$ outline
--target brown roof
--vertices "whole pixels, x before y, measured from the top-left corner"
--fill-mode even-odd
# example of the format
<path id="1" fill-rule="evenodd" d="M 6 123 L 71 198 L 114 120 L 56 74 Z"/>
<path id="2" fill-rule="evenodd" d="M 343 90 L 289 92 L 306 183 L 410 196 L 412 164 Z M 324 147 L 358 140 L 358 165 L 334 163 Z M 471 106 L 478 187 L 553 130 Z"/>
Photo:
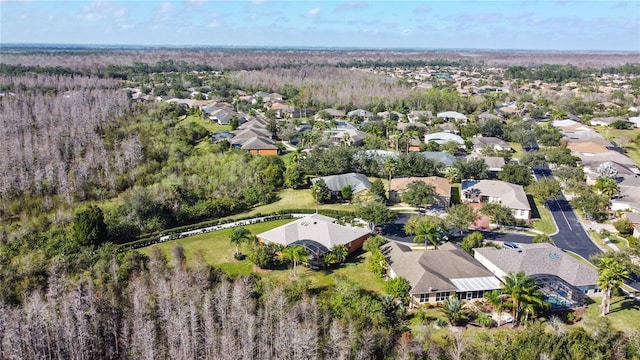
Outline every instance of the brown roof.
<path id="1" fill-rule="evenodd" d="M 602 145 L 592 141 L 584 141 L 586 142 L 572 143 L 568 143 L 567 148 L 574 152 L 598 153 L 610 151 L 606 147 Z"/>
<path id="2" fill-rule="evenodd" d="M 434 186 L 436 194 L 443 197 L 451 197 L 451 186 L 448 180 L 440 177 L 431 176 L 433 177 L 413 177 L 393 178 L 390 183 L 390 190 L 395 191 L 400 193 L 406 191 L 409 184 L 419 181 L 424 182 L 425 184 Z"/>

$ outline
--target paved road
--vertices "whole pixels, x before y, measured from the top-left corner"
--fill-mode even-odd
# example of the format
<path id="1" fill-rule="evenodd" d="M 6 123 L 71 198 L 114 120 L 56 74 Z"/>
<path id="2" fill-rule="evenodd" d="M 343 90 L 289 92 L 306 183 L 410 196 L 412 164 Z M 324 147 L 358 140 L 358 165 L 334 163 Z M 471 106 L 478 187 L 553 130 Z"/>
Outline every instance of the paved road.
<path id="1" fill-rule="evenodd" d="M 556 200 L 548 200 L 544 203 L 550 211 L 558 227 L 558 234 L 551 236 L 557 247 L 576 253 L 587 260 L 592 256 L 603 252 L 591 239 L 587 234 L 568 201 L 563 197 Z M 533 171 L 537 179 L 551 177 L 551 170 L 546 167 L 536 167 Z"/>
<path id="2" fill-rule="evenodd" d="M 413 243 L 414 235 L 407 235 L 404 231 L 404 225 L 409 218 L 416 213 L 403 213 L 398 213 L 398 218 L 394 223 L 386 225 L 384 229 L 384 236 L 389 239 L 400 242 L 407 243 Z M 532 236 L 518 233 L 499 232 L 487 231 L 481 231 L 483 234 L 485 239 L 500 241 L 506 241 L 520 243 L 532 243 Z"/>

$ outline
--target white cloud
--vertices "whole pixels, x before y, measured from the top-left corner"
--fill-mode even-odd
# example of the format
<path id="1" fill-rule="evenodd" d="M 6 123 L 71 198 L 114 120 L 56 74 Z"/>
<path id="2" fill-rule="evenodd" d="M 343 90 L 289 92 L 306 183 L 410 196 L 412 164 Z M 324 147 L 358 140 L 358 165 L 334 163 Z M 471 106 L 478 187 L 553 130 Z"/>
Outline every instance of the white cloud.
<path id="1" fill-rule="evenodd" d="M 307 17 L 315 17 L 319 15 L 321 11 L 322 10 L 318 7 L 317 7 L 309 10 L 306 14 Z"/>
<path id="2" fill-rule="evenodd" d="M 407 28 L 403 30 L 401 34 L 404 36 L 408 36 L 412 34 L 412 30 Z"/>
<path id="3" fill-rule="evenodd" d="M 218 20 L 214 19 L 214 20 L 210 22 L 207 26 L 211 28 L 216 28 L 221 26 L 221 24 Z"/>

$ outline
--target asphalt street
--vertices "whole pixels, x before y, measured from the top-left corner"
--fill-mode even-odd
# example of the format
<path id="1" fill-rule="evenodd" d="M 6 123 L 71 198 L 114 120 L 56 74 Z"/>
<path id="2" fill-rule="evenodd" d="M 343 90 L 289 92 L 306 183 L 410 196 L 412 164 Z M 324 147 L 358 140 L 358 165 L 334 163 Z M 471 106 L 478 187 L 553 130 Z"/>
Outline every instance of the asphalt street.
<path id="1" fill-rule="evenodd" d="M 384 227 L 384 237 L 396 241 L 406 243 L 413 243 L 414 235 L 407 235 L 404 231 L 404 225 L 409 218 L 416 213 L 398 213 L 398 219 L 392 223 L 388 224 Z M 497 232 L 489 231 L 481 231 L 487 240 L 504 241 L 519 243 L 532 243 L 532 236 L 518 233 Z"/>
<path id="2" fill-rule="evenodd" d="M 592 256 L 603 252 L 598 246 L 594 244 L 567 200 L 563 196 L 559 199 L 546 200 L 545 205 L 550 211 L 558 227 L 558 234 L 551 236 L 557 247 L 576 253 L 587 260 Z M 537 179 L 551 176 L 551 170 L 545 167 L 536 167 L 533 171 Z"/>

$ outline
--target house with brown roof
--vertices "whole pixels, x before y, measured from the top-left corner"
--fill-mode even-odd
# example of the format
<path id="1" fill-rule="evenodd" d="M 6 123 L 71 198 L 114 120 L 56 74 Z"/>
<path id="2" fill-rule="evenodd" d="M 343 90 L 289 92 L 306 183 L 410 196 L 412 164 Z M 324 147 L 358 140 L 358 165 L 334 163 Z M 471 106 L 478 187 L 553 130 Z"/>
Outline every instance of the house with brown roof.
<path id="1" fill-rule="evenodd" d="M 332 247 L 338 245 L 342 245 L 346 246 L 350 254 L 362 248 L 363 243 L 369 236 L 371 232 L 367 228 L 347 226 L 338 224 L 336 219 L 330 217 L 317 214 L 313 214 L 289 223 L 256 235 L 260 242 L 266 244 L 278 244 L 284 247 L 294 245 L 299 245 L 304 247 L 310 252 L 309 263 L 313 266 L 318 266 L 324 254 L 330 252 Z"/>
<path id="2" fill-rule="evenodd" d="M 396 203 L 401 201 L 402 196 L 407 190 L 410 184 L 416 182 L 421 182 L 434 187 L 438 206 L 446 208 L 449 206 L 451 197 L 451 185 L 447 179 L 434 176 L 429 177 L 400 177 L 391 179 L 389 187 L 389 200 Z"/>
<path id="3" fill-rule="evenodd" d="M 240 147 L 240 149 L 249 151 L 251 154 L 258 155 L 278 155 L 278 149 L 274 141 L 269 138 L 263 137 L 253 137 L 244 141 Z"/>
<path id="4" fill-rule="evenodd" d="M 589 153 L 591 154 L 608 152 L 610 150 L 606 146 L 592 141 L 585 141 L 583 142 L 572 142 L 567 144 L 567 148 L 576 153 Z"/>
<path id="5" fill-rule="evenodd" d="M 382 251 L 386 255 L 388 267 L 388 274 L 390 278 L 401 277 L 407 280 L 411 286 L 410 293 L 410 306 L 418 306 L 425 303 L 436 304 L 447 299 L 455 294 L 459 299 L 468 300 L 482 299 L 485 292 L 501 289 L 501 283 L 495 276 L 465 251 L 450 243 L 445 243 L 436 250 L 414 251 L 406 246 L 393 241 L 382 246 Z"/>

